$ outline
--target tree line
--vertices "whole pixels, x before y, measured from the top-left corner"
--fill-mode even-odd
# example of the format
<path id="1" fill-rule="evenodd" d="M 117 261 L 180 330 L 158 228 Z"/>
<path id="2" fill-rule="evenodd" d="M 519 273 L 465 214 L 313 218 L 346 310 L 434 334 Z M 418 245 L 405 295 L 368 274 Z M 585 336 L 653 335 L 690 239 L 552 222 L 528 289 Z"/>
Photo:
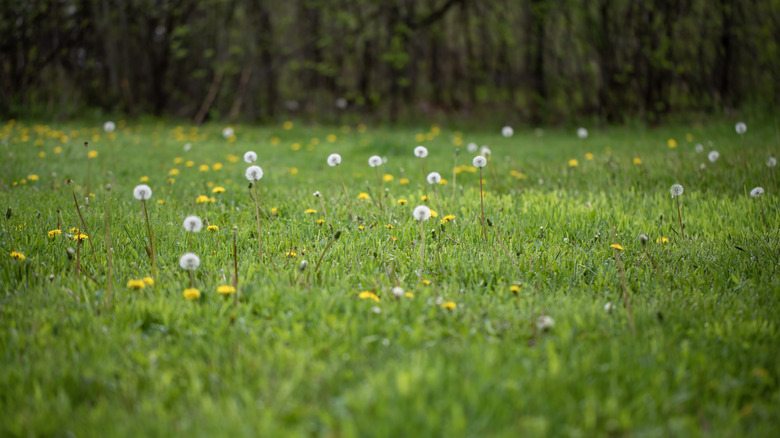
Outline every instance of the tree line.
<path id="1" fill-rule="evenodd" d="M 37 115 L 70 117 L 87 108 L 138 115 L 148 113 L 190 118 L 198 124 L 207 119 L 273 120 L 289 114 L 331 122 L 351 114 L 393 121 L 407 117 L 459 114 L 468 117 L 500 117 L 511 123 L 564 123 L 588 116 L 613 123 L 636 117 L 653 122 L 679 112 L 723 112 L 749 105 L 776 107 L 780 89 L 778 85 L 780 0 L 286 0 L 6 0 L 0 4 L 0 113 L 6 117 Z"/>

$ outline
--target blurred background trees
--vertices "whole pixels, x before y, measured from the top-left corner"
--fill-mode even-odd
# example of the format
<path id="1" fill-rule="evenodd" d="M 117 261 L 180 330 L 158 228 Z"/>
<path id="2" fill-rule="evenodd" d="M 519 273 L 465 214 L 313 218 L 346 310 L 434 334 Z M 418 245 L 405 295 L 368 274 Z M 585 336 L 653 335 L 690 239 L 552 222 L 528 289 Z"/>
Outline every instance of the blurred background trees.
<path id="1" fill-rule="evenodd" d="M 281 117 L 300 117 L 333 123 L 358 112 L 362 117 L 389 120 L 448 115 L 497 119 L 507 123 L 560 124 L 587 117 L 615 123 L 637 117 L 654 123 L 670 114 L 693 112 L 723 113 L 749 105 L 776 109 L 779 95 L 780 0 L 286 0 L 6 0 L 0 3 L 0 115 L 70 117 L 90 108 L 136 115 L 149 113 L 189 118 L 197 123 L 209 119 L 275 120 Z"/>

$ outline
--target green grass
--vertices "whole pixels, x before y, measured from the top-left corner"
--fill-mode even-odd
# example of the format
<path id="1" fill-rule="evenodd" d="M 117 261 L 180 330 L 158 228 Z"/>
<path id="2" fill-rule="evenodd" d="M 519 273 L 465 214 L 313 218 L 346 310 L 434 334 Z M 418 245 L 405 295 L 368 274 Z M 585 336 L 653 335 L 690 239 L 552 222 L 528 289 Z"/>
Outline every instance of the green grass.
<path id="1" fill-rule="evenodd" d="M 155 121 L 120 124 L 113 139 L 87 123 L 47 127 L 19 122 L 5 125 L 0 199 L 14 214 L 1 226 L 0 279 L 0 435 L 5 436 L 383 436 L 774 436 L 780 421 L 780 295 L 777 181 L 766 161 L 779 148 L 772 124 L 751 123 L 742 147 L 730 121 L 647 131 L 629 128 L 595 130 L 582 142 L 571 131 L 546 131 L 542 137 L 521 129 L 510 139 L 491 133 L 463 133 L 460 157 L 454 158 L 454 131 L 444 130 L 420 141 L 413 130 L 237 126 L 235 142 L 223 139 L 216 124 L 193 130 Z M 425 171 L 438 170 L 449 183 L 438 187 L 444 211 L 426 223 L 426 262 L 420 276 L 420 228 L 410 215 L 424 191 L 420 163 L 411 150 L 421 142 L 430 148 Z M 47 237 L 61 209 L 64 233 L 80 224 L 66 178 L 73 178 L 98 263 L 88 245 L 80 247 L 80 263 L 97 284 L 78 274 L 66 251 L 76 241 Z M 182 221 L 189 214 L 200 215 L 220 230 L 192 235 L 192 248 L 202 259 L 194 281 L 203 296 L 195 303 L 182 298 L 190 280 L 177 261 L 189 249 Z M 125 283 L 151 275 L 141 203 L 132 198 L 132 189 L 144 175 L 155 193 L 147 204 L 156 241 L 158 271 L 155 286 L 133 291 Z M 256 150 L 265 175 L 260 184 L 265 263 L 258 261 L 255 210 L 244 176 L 245 163 L 228 160 Z M 465 143 L 489 144 L 493 155 L 485 171 L 485 215 L 490 224 L 487 243 L 481 235 L 478 173 L 462 171 L 453 182 L 453 164 L 471 166 Z M 376 179 L 366 160 L 374 153 L 388 157 L 385 210 L 357 197 L 361 191 L 376 197 Z M 232 226 L 237 226 L 240 301 L 217 295 L 216 287 L 232 282 Z M 114 284 L 108 305 L 105 220 L 110 184 Z M 358 219 L 351 222 L 336 171 L 324 160 L 333 151 L 343 155 L 341 167 Z M 618 244 L 636 329 L 635 335 L 624 302 L 617 256 L 610 244 Z M 670 186 L 679 181 L 686 189 L 680 200 L 686 238 L 681 237 Z M 92 197 L 86 207 L 86 139 L 99 154 L 91 163 Z M 764 228 L 759 202 L 747 193 L 761 185 L 769 229 Z M 535 328 L 541 314 L 554 317 L 555 326 L 546 333 Z M 304 213 L 306 209 L 320 209 L 315 190 L 322 191 L 329 215 Z M 314 273 L 314 265 L 336 230 L 342 231 Z M 415 296 L 396 301 L 389 291 L 397 284 Z M 708 139 L 722 155 L 715 164 L 707 162 Z M 11 238 L 26 260 L 11 259 Z M 445 213 L 457 216 L 443 230 L 438 222 Z M 215 196 L 215 203 L 195 204 L 197 195 Z M 375 292 L 381 301 L 357 298 L 361 291 Z M 304 274 L 296 269 L 303 258 L 311 263 Z M 637 236 L 649 235 L 646 253 Z M 225 193 L 211 194 L 211 186 L 224 186 Z M 457 304 L 451 311 L 440 305 L 448 300 Z"/>

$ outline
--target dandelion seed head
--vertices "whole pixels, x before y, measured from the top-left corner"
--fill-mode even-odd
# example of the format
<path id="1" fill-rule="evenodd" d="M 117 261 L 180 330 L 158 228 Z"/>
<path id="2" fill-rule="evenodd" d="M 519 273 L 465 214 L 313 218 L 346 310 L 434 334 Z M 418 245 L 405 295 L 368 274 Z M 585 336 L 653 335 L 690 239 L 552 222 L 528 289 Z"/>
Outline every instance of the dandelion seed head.
<path id="1" fill-rule="evenodd" d="M 701 144 L 696 144 L 695 147 L 695 151 L 696 153 L 700 153 L 703 152 L 704 148 L 705 147 Z"/>
<path id="2" fill-rule="evenodd" d="M 334 167 L 340 164 L 342 159 L 340 155 L 336 153 L 332 153 L 334 154 L 329 155 L 327 159 L 327 162 L 329 166 Z"/>
<path id="3" fill-rule="evenodd" d="M 192 232 L 199 232 L 202 228 L 203 222 L 198 216 L 192 215 L 191 216 L 187 216 L 183 222 L 183 226 L 187 231 Z"/>
<path id="4" fill-rule="evenodd" d="M 256 161 L 257 159 L 257 154 L 253 151 L 247 151 L 244 155 L 244 161 L 247 163 L 252 163 Z"/>
<path id="5" fill-rule="evenodd" d="M 229 126 L 227 127 L 225 127 L 222 131 L 222 135 L 224 138 L 228 138 L 234 135 L 235 132 L 233 128 Z"/>
<path id="6" fill-rule="evenodd" d="M 492 152 L 490 148 L 487 146 L 483 145 L 480 149 L 480 155 L 487 157 L 491 156 Z"/>
<path id="7" fill-rule="evenodd" d="M 192 271 L 196 270 L 200 264 L 200 258 L 196 254 L 192 253 L 184 253 L 180 258 L 179 263 L 181 268 L 185 270 Z"/>
<path id="8" fill-rule="evenodd" d="M 481 168 L 485 167 L 487 163 L 487 159 L 481 155 L 477 155 L 479 156 L 474 157 L 472 161 L 473 166 L 477 168 Z"/>
<path id="9" fill-rule="evenodd" d="M 736 122 L 735 129 L 736 133 L 741 135 L 745 133 L 747 131 L 747 127 L 745 123 L 743 122 L 738 122 L 737 124 Z"/>
<path id="10" fill-rule="evenodd" d="M 478 145 L 475 143 L 471 142 L 467 144 L 466 148 L 468 152 L 473 154 L 474 153 L 478 150 Z"/>
<path id="11" fill-rule="evenodd" d="M 431 212 L 430 208 L 424 205 L 418 205 L 413 211 L 413 217 L 418 221 L 427 221 L 431 216 Z"/>
<path id="12" fill-rule="evenodd" d="M 147 185 L 141 184 L 135 187 L 133 191 L 133 196 L 138 200 L 147 200 L 151 198 L 152 192 L 151 188 Z"/>
<path id="13" fill-rule="evenodd" d="M 375 156 L 371 156 L 368 160 L 368 163 L 370 167 L 377 167 L 383 164 L 384 160 L 383 162 L 383 158 L 377 155 L 373 155 Z"/>
<path id="14" fill-rule="evenodd" d="M 775 157 L 771 157 L 771 155 L 767 161 L 767 166 L 770 167 L 776 167 L 777 163 L 777 161 Z"/>
<path id="15" fill-rule="evenodd" d="M 396 298 L 402 298 L 404 295 L 404 289 L 400 287 L 393 287 L 391 291 L 393 296 Z"/>
<path id="16" fill-rule="evenodd" d="M 512 137 L 514 133 L 513 128 L 509 126 L 504 126 L 502 129 L 502 136 L 506 138 Z"/>
<path id="17" fill-rule="evenodd" d="M 414 149 L 414 153 L 416 157 L 422 158 L 426 157 L 428 155 L 428 151 L 426 147 L 419 145 Z"/>
<path id="18" fill-rule="evenodd" d="M 537 319 L 536 324 L 537 328 L 541 331 L 546 331 L 552 329 L 556 323 L 552 317 L 546 315 L 542 315 Z"/>
<path id="19" fill-rule="evenodd" d="M 106 121 L 103 126 L 103 128 L 106 133 L 110 133 L 114 132 L 116 128 L 116 124 L 112 121 Z"/>
<path id="20" fill-rule="evenodd" d="M 750 193 L 750 196 L 754 198 L 757 198 L 763 195 L 764 193 L 764 189 L 761 187 L 756 187 L 752 189 Z"/>
<path id="21" fill-rule="evenodd" d="M 578 138 L 582 139 L 586 139 L 588 136 L 588 132 L 586 128 L 582 127 L 581 127 L 577 129 L 577 134 Z"/>
<path id="22" fill-rule="evenodd" d="M 427 175 L 427 182 L 430 184 L 438 184 L 441 180 L 441 175 L 437 172 L 432 172 Z"/>
<path id="23" fill-rule="evenodd" d="M 183 151 L 185 152 L 189 152 L 187 151 L 191 150 L 192 144 L 190 143 L 185 143 L 187 144 L 183 145 Z"/>
<path id="24" fill-rule="evenodd" d="M 612 311 L 614 308 L 613 304 L 611 302 L 607 302 L 604 306 L 604 311 L 608 313 Z"/>
<path id="25" fill-rule="evenodd" d="M 711 163 L 715 163 L 719 158 L 719 152 L 717 151 L 711 151 L 708 155 L 708 159 Z"/>
<path id="26" fill-rule="evenodd" d="M 245 175 L 248 180 L 252 182 L 262 179 L 263 175 L 263 171 L 261 167 L 254 165 L 246 169 Z"/>
<path id="27" fill-rule="evenodd" d="M 683 186 L 679 184 L 675 184 L 671 186 L 670 191 L 672 197 L 677 197 L 683 194 L 684 190 Z"/>
<path id="28" fill-rule="evenodd" d="M 320 192 L 319 191 L 315 191 L 313 194 L 314 197 L 319 198 L 322 196 Z"/>

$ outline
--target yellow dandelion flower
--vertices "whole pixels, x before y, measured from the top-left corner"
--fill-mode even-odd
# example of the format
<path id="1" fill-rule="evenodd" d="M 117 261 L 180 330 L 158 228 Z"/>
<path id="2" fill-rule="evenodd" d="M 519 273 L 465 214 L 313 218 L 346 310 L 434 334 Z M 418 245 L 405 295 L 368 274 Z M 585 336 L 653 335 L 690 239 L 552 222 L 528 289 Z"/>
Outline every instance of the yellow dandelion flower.
<path id="1" fill-rule="evenodd" d="M 62 147 L 58 146 L 56 146 L 53 151 L 54 151 L 55 154 L 60 154 L 62 151 Z"/>
<path id="2" fill-rule="evenodd" d="M 660 237 L 655 241 L 658 243 L 665 243 L 669 242 L 669 239 L 665 237 Z"/>
<path id="3" fill-rule="evenodd" d="M 233 286 L 229 285 L 221 285 L 217 287 L 217 293 L 224 295 L 235 294 L 236 290 Z"/>
<path id="4" fill-rule="evenodd" d="M 68 231 L 72 234 L 76 234 L 80 233 L 80 229 L 77 227 L 73 227 Z"/>
<path id="5" fill-rule="evenodd" d="M 317 213 L 317 210 L 309 208 L 310 209 L 306 209 L 304 213 L 307 214 L 313 214 Z"/>
<path id="6" fill-rule="evenodd" d="M 193 167 L 195 163 L 194 162 L 194 161 L 189 160 L 191 161 L 186 161 L 185 164 L 186 167 Z"/>
<path id="7" fill-rule="evenodd" d="M 156 204 L 162 205 L 166 202 L 165 201 L 161 199 L 160 199 L 156 201 L 158 203 Z"/>
<path id="8" fill-rule="evenodd" d="M 80 233 L 74 235 L 70 238 L 75 241 L 83 241 L 88 239 L 89 238 L 86 234 Z"/>
<path id="9" fill-rule="evenodd" d="M 209 203 L 215 203 L 216 201 L 217 200 L 213 197 L 209 197 L 208 200 Z"/>
<path id="10" fill-rule="evenodd" d="M 337 136 L 334 134 L 329 134 L 326 138 L 326 139 L 329 143 L 333 143 L 337 141 Z"/>
<path id="11" fill-rule="evenodd" d="M 27 179 L 30 181 L 38 181 L 39 179 L 38 175 L 34 174 L 31 174 L 27 176 Z"/>
<path id="12" fill-rule="evenodd" d="M 389 230 L 393 229 L 394 227 L 393 225 L 389 224 L 385 225 L 385 227 Z"/>
<path id="13" fill-rule="evenodd" d="M 18 260 L 23 261 L 27 258 L 21 252 L 13 251 L 10 253 L 10 257 Z"/>
<path id="14" fill-rule="evenodd" d="M 280 142 L 281 141 L 279 137 L 278 137 L 275 136 L 270 139 L 270 143 L 273 145 L 278 145 Z"/>
<path id="15" fill-rule="evenodd" d="M 184 162 L 184 159 L 181 157 L 177 157 L 173 159 L 174 164 L 180 164 Z"/>
<path id="16" fill-rule="evenodd" d="M 422 283 L 427 286 L 431 284 L 431 281 L 430 281 L 426 279 L 422 280 Z"/>
<path id="17" fill-rule="evenodd" d="M 633 157 L 633 164 L 637 165 L 641 165 L 642 162 L 640 158 L 639 157 L 635 157 L 634 159 Z"/>
<path id="18" fill-rule="evenodd" d="M 516 294 L 520 292 L 521 289 L 519 285 L 511 285 L 509 289 L 512 292 Z"/>
<path id="19" fill-rule="evenodd" d="M 399 181 L 400 184 L 404 185 L 409 183 L 409 179 L 407 178 L 400 178 Z"/>
<path id="20" fill-rule="evenodd" d="M 431 217 L 438 217 L 438 213 L 436 211 L 431 209 L 430 211 Z"/>
<path id="21" fill-rule="evenodd" d="M 272 215 L 278 215 L 279 213 L 278 207 L 272 207 L 271 210 Z"/>
<path id="22" fill-rule="evenodd" d="M 693 140 L 694 139 L 692 134 L 687 132 L 685 137 L 687 142 L 692 142 Z"/>
<path id="23" fill-rule="evenodd" d="M 319 225 L 323 225 L 326 221 L 323 219 L 319 219 L 315 222 Z"/>
<path id="24" fill-rule="evenodd" d="M 358 297 L 361 299 L 368 299 L 373 300 L 376 302 L 380 302 L 380 301 L 379 297 L 375 294 L 369 291 L 364 291 L 359 293 Z"/>
<path id="25" fill-rule="evenodd" d="M 291 121 L 285 121 L 283 124 L 283 129 L 286 130 L 292 130 L 294 126 L 293 122 Z"/>
<path id="26" fill-rule="evenodd" d="M 456 309 L 457 306 L 455 302 L 451 301 L 446 301 L 448 302 L 445 302 L 441 305 L 443 309 L 449 310 L 453 310 Z"/>
<path id="27" fill-rule="evenodd" d="M 594 158 L 594 154 L 590 153 L 586 153 L 585 155 L 585 159 L 588 160 L 593 160 Z"/>
<path id="28" fill-rule="evenodd" d="M 676 140 L 672 139 L 668 139 L 667 142 L 668 147 L 671 148 L 675 148 L 677 147 L 677 143 Z"/>
<path id="29" fill-rule="evenodd" d="M 362 200 L 369 200 L 370 198 L 370 197 L 367 193 L 363 192 L 357 196 L 357 199 Z"/>
<path id="30" fill-rule="evenodd" d="M 406 292 L 405 295 L 406 297 L 412 299 L 410 298 L 414 298 L 414 294 L 410 292 Z"/>
<path id="31" fill-rule="evenodd" d="M 367 126 L 366 125 L 361 123 L 357 125 L 356 130 L 360 133 L 362 133 L 366 131 L 367 130 Z"/>
<path id="32" fill-rule="evenodd" d="M 420 199 L 424 202 L 429 200 L 430 199 L 429 196 L 423 195 L 422 195 Z"/>
<path id="33" fill-rule="evenodd" d="M 198 195 L 196 199 L 196 203 L 200 204 L 209 202 L 209 200 L 208 196 L 204 195 Z"/>
<path id="34" fill-rule="evenodd" d="M 126 287 L 128 288 L 137 290 L 144 289 L 146 285 L 144 281 L 142 280 L 136 280 L 132 279 L 127 281 Z"/>
<path id="35" fill-rule="evenodd" d="M 359 227 L 358 225 L 358 230 L 362 231 L 363 230 L 366 228 L 362 225 L 360 225 Z"/>
<path id="36" fill-rule="evenodd" d="M 223 167 L 222 163 L 221 163 L 217 162 L 219 163 L 214 163 L 212 166 L 212 170 L 217 171 L 217 170 L 221 170 Z"/>
<path id="37" fill-rule="evenodd" d="M 46 157 L 46 153 L 44 151 L 40 151 L 42 152 L 39 152 L 38 156 L 40 157 L 38 158 L 44 158 Z"/>
<path id="38" fill-rule="evenodd" d="M 62 233 L 60 229 L 52 229 L 54 230 L 50 230 L 47 234 L 48 238 L 54 238 L 61 235 L 61 233 Z"/>
<path id="39" fill-rule="evenodd" d="M 296 257 L 297 255 L 297 253 L 293 251 L 289 251 L 284 254 L 288 257 Z"/>
<path id="40" fill-rule="evenodd" d="M 205 164 L 203 164 L 199 166 L 199 171 L 202 172 L 206 172 L 210 170 L 209 166 Z"/>
<path id="41" fill-rule="evenodd" d="M 444 185 L 448 184 L 448 181 L 446 179 L 442 178 L 439 182 L 440 185 Z"/>
<path id="42" fill-rule="evenodd" d="M 441 220 L 441 223 L 446 223 L 456 219 L 456 216 L 451 214 L 447 214 L 449 215 L 445 215 Z"/>
<path id="43" fill-rule="evenodd" d="M 226 157 L 227 160 L 232 163 L 237 163 L 240 159 L 240 157 L 236 155 L 232 154 L 228 154 Z"/>
<path id="44" fill-rule="evenodd" d="M 611 244 L 610 247 L 619 250 L 625 250 L 623 249 L 625 248 L 618 244 Z"/>
<path id="45" fill-rule="evenodd" d="M 574 159 L 570 159 L 568 163 L 569 167 L 577 167 L 579 164 L 578 160 Z"/>
<path id="46" fill-rule="evenodd" d="M 425 139 L 425 134 L 419 133 L 415 135 L 415 141 L 419 143 L 419 142 L 423 142 Z"/>
<path id="47" fill-rule="evenodd" d="M 225 192 L 225 188 L 221 186 L 217 186 L 212 189 L 212 193 L 217 194 Z"/>
<path id="48" fill-rule="evenodd" d="M 296 167 L 293 167 L 289 169 L 290 174 L 294 175 L 298 174 L 299 171 L 298 170 Z"/>
<path id="49" fill-rule="evenodd" d="M 215 232 L 219 230 L 219 227 L 215 225 L 210 225 L 207 227 L 207 231 L 211 232 Z"/>
<path id="50" fill-rule="evenodd" d="M 170 176 L 174 176 L 179 175 L 180 171 L 176 168 L 172 168 L 168 173 Z"/>
<path id="51" fill-rule="evenodd" d="M 384 182 L 390 182 L 394 180 L 394 179 L 393 175 L 389 174 L 384 174 L 383 177 L 382 176 Z"/>
<path id="52" fill-rule="evenodd" d="M 291 145 L 291 150 L 295 151 L 299 151 L 301 148 L 301 144 L 297 142 Z"/>
<path id="53" fill-rule="evenodd" d="M 409 202 L 405 199 L 398 199 L 397 202 L 400 205 L 405 205 Z"/>
<path id="54" fill-rule="evenodd" d="M 149 181 L 149 177 L 147 176 L 143 176 L 138 180 L 141 182 L 147 182 Z"/>
<path id="55" fill-rule="evenodd" d="M 148 276 L 142 279 L 145 284 L 150 287 L 154 285 L 154 280 L 152 277 L 148 277 Z"/>
<path id="56" fill-rule="evenodd" d="M 187 300 L 192 301 L 196 300 L 200 298 L 200 292 L 198 289 L 194 288 L 188 288 L 183 291 L 183 297 Z"/>
<path id="57" fill-rule="evenodd" d="M 93 159 L 91 158 L 96 158 L 98 155 L 98 151 L 96 150 L 90 150 L 88 153 L 88 158 Z"/>

